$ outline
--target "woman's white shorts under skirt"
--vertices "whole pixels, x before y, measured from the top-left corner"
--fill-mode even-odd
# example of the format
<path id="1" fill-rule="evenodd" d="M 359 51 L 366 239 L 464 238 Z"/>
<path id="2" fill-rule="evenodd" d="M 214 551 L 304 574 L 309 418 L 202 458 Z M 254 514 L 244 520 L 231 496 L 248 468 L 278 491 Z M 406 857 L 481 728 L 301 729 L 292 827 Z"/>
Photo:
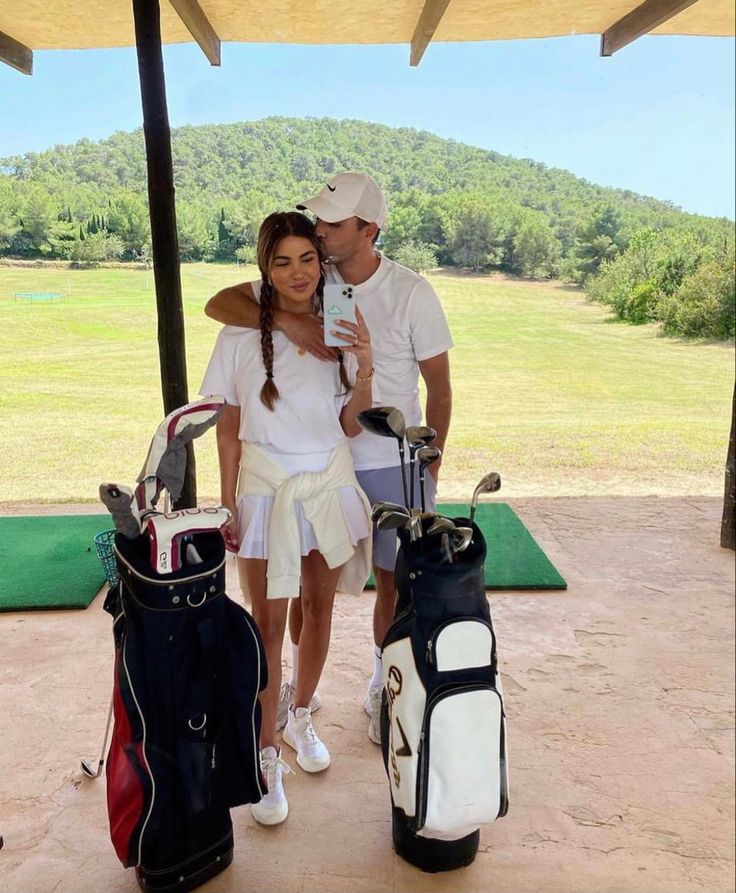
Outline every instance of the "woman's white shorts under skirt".
<path id="1" fill-rule="evenodd" d="M 273 502 L 271 496 L 241 496 L 237 505 L 238 525 L 241 545 L 238 553 L 239 557 L 268 559 L 269 555 L 269 528 Z M 349 486 L 338 489 L 339 500 L 353 546 L 370 534 L 371 524 L 362 501 L 354 487 Z M 298 523 L 302 556 L 307 556 L 309 552 L 318 548 L 317 540 L 310 522 L 305 519 L 301 502 L 295 502 L 295 511 Z"/>

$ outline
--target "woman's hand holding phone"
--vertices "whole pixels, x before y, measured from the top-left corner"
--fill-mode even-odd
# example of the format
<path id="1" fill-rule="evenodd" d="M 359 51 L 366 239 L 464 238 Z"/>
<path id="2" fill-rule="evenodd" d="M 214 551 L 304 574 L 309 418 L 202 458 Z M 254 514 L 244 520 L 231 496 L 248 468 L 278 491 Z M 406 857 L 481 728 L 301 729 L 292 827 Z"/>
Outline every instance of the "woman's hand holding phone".
<path id="1" fill-rule="evenodd" d="M 341 348 L 343 352 L 352 354 L 356 357 L 358 369 L 357 373 L 358 379 L 369 380 L 372 374 L 373 364 L 370 334 L 361 311 L 355 307 L 356 322 L 341 319 L 336 321 L 339 325 L 341 330 L 333 330 L 334 337 L 342 342 Z"/>

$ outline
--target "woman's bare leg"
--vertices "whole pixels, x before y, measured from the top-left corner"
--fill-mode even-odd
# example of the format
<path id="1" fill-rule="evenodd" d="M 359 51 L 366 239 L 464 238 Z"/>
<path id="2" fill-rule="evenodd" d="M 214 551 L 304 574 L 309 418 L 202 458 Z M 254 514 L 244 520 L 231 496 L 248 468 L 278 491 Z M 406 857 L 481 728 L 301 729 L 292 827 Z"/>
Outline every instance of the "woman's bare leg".
<path id="1" fill-rule="evenodd" d="M 330 569 L 319 551 L 314 550 L 302 559 L 302 581 L 301 597 L 303 622 L 299 639 L 298 666 L 294 704 L 295 708 L 308 706 L 317 687 L 326 660 L 330 640 L 332 615 L 335 592 L 341 568 Z"/>
<path id="2" fill-rule="evenodd" d="M 286 622 L 288 599 L 274 599 L 270 600 L 266 599 L 267 583 L 266 576 L 267 560 L 237 558 L 246 582 L 251 602 L 252 615 L 259 629 L 265 648 L 268 672 L 268 685 L 260 695 L 262 717 L 260 747 L 276 746 L 276 717 L 281 678 L 281 660 L 282 646 Z"/>

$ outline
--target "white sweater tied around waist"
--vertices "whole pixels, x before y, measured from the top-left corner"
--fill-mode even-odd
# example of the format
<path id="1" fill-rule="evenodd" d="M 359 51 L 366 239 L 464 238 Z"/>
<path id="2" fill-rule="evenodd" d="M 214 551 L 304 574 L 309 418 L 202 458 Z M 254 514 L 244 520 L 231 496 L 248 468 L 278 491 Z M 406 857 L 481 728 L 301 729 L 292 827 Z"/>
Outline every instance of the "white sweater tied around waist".
<path id="1" fill-rule="evenodd" d="M 356 478 L 348 443 L 341 444 L 332 451 L 327 467 L 321 472 L 301 472 L 290 476 L 280 464 L 256 444 L 243 443 L 241 454 L 238 497 L 251 495 L 273 497 L 273 504 L 269 527 L 269 554 L 267 572 L 267 598 L 294 598 L 299 596 L 301 569 L 301 550 L 298 524 L 294 502 L 300 502 L 306 518 L 312 526 L 321 553 L 330 569 L 344 565 L 337 587 L 340 591 L 358 594 L 362 591 L 370 573 L 371 555 L 371 536 L 366 537 L 353 546 L 339 499 L 339 488 L 355 487 L 370 520 L 371 507 Z"/>

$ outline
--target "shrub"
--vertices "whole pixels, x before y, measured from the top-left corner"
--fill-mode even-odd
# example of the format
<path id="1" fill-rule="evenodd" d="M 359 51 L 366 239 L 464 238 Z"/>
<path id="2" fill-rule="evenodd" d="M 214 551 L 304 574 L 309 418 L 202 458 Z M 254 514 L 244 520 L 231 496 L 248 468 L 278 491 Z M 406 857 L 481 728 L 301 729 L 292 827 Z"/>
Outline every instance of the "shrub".
<path id="1" fill-rule="evenodd" d="M 400 244 L 393 254 L 393 259 L 397 262 L 419 273 L 425 272 L 437 266 L 437 257 L 433 248 L 426 243 L 409 239 Z"/>
<path id="2" fill-rule="evenodd" d="M 80 240 L 75 241 L 69 250 L 69 256 L 72 261 L 83 262 L 94 262 L 116 260 L 122 256 L 125 250 L 125 245 L 121 237 L 104 231 L 100 231 Z"/>
<path id="3" fill-rule="evenodd" d="M 625 319 L 633 324 L 638 325 L 652 321 L 657 318 L 657 301 L 658 295 L 656 283 L 651 280 L 635 286 L 628 297 Z"/>
<path id="4" fill-rule="evenodd" d="M 234 253 L 236 258 L 240 263 L 248 265 L 252 264 L 256 264 L 257 260 L 256 255 L 256 247 L 249 245 L 243 245 L 236 249 Z"/>
<path id="5" fill-rule="evenodd" d="M 728 262 L 707 261 L 685 279 L 676 293 L 661 299 L 658 310 L 665 331 L 670 334 L 726 339 L 736 337 L 736 294 L 733 265 Z"/>

